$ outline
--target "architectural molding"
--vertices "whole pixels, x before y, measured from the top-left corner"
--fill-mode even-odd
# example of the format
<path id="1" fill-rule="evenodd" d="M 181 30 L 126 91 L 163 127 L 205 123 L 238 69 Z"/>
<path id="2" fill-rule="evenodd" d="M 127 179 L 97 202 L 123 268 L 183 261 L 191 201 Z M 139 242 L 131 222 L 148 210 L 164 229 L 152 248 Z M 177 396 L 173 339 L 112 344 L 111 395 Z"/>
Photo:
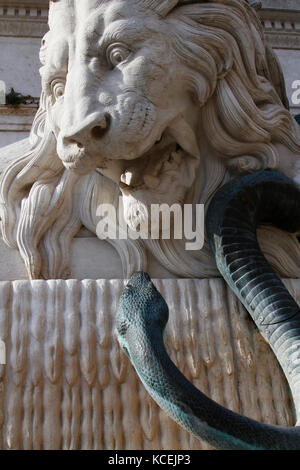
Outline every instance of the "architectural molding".
<path id="1" fill-rule="evenodd" d="M 31 127 L 34 116 L 37 110 L 37 105 L 22 105 L 17 107 L 6 105 L 0 105 L 0 132 L 30 132 Z"/>
<path id="2" fill-rule="evenodd" d="M 299 0 L 261 0 L 262 6 L 264 10 L 272 9 L 273 11 L 274 9 L 281 10 L 289 11 L 294 10 L 298 10 L 299 8 Z"/>
<path id="3" fill-rule="evenodd" d="M 266 9 L 261 10 L 260 15 L 264 29 L 267 42 L 274 48 L 289 49 L 300 49 L 300 9 L 296 10 L 288 10 Z"/>
<path id="4" fill-rule="evenodd" d="M 26 37 L 41 38 L 48 30 L 47 22 L 48 16 L 48 0 L 20 0 L 16 1 L 0 0 L 0 26 L 1 36 Z M 287 2 L 264 1 L 263 8 L 260 12 L 260 16 L 265 30 L 267 42 L 274 48 L 293 49 L 300 49 L 300 14 L 299 5 L 295 5 L 293 1 Z"/>
<path id="5" fill-rule="evenodd" d="M 1 117 L 6 116 L 12 116 L 10 115 L 17 116 L 30 116 L 30 117 L 34 116 L 38 108 L 38 105 L 32 104 L 28 104 L 24 105 L 17 106 L 7 105 L 0 105 L 0 115 Z"/>
<path id="6" fill-rule="evenodd" d="M 9 6 L 5 6 L 8 2 L 0 2 L 0 26 L 1 36 L 25 37 L 40 38 L 47 32 L 48 28 L 47 21 L 48 23 L 48 9 L 46 2 L 36 2 L 37 6 L 26 6 L 26 2 L 13 2 L 13 4 Z M 30 5 L 34 2 L 30 2 Z"/>
<path id="7" fill-rule="evenodd" d="M 21 7 L 30 8 L 43 8 L 48 9 L 49 1 L 50 0 L 0 0 L 0 6 L 7 7 L 12 7 L 17 8 Z"/>

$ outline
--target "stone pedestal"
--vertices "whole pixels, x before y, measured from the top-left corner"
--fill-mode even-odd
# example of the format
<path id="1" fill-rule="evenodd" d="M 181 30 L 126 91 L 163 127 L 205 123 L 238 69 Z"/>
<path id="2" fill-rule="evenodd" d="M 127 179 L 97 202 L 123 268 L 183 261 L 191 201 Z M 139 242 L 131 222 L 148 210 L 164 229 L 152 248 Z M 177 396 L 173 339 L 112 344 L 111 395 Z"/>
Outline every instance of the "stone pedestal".
<path id="1" fill-rule="evenodd" d="M 122 280 L 85 280 L 51 281 L 17 281 L 0 283 L 0 329 L 3 365 L 0 366 L 0 449 L 174 449 L 209 449 L 207 444 L 200 442 L 180 428 L 157 407 L 144 389 L 126 356 L 121 352 L 114 334 L 114 318 L 118 300 L 124 285 Z M 258 332 L 247 313 L 221 279 L 205 280 L 158 280 L 154 282 L 167 301 L 170 311 L 166 342 L 171 357 L 188 379 L 209 396 L 226 407 L 263 422 L 290 426 L 294 424 L 293 408 L 287 383 L 273 354 Z M 300 280 L 288 280 L 285 284 L 299 303 L 300 297 Z"/>

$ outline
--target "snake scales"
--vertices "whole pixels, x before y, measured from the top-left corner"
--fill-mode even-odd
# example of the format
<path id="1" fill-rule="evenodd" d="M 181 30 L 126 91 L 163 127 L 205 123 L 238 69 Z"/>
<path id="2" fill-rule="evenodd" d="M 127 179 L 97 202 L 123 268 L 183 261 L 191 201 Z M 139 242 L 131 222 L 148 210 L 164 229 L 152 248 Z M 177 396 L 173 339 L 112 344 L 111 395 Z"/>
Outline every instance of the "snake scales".
<path id="1" fill-rule="evenodd" d="M 300 409 L 300 309 L 260 251 L 256 236 L 256 227 L 261 224 L 271 224 L 293 233 L 300 231 L 300 192 L 290 179 L 274 171 L 262 171 L 241 178 L 223 186 L 214 197 L 208 209 L 206 220 L 206 233 L 220 273 L 247 309 L 262 334 L 269 343 L 282 367 L 291 388 L 296 411 Z M 146 273 L 136 273 L 128 283 L 120 299 L 116 321 L 116 327 L 119 343 L 130 359 L 146 389 L 162 409 L 181 426 L 199 438 L 205 440 L 217 449 L 272 450 L 300 450 L 300 426 L 289 428 L 264 424 L 235 413 L 214 402 L 191 384 L 171 361 L 164 347 L 163 334 L 168 318 L 168 306 Z"/>

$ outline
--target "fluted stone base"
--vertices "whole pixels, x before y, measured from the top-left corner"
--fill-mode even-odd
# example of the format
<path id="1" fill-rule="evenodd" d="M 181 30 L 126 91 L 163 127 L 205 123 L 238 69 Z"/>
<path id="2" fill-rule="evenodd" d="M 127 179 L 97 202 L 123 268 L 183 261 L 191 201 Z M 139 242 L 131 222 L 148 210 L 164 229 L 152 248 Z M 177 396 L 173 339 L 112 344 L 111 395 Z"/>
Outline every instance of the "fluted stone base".
<path id="1" fill-rule="evenodd" d="M 120 350 L 114 334 L 114 319 L 117 303 L 125 282 L 118 280 L 18 281 L 0 283 L 0 361 L 7 363 L 0 366 L 0 449 L 209 449 L 208 445 L 197 440 L 181 429 L 158 408 L 141 385 L 127 358 Z M 258 420 L 273 424 L 294 425 L 294 415 L 288 386 L 274 356 L 244 309 L 221 279 L 206 280 L 160 280 L 154 282 L 169 303 L 170 317 L 167 329 L 167 346 L 172 358 L 184 374 L 202 391 L 224 406 Z M 286 285 L 299 303 L 300 280 L 289 280 Z"/>

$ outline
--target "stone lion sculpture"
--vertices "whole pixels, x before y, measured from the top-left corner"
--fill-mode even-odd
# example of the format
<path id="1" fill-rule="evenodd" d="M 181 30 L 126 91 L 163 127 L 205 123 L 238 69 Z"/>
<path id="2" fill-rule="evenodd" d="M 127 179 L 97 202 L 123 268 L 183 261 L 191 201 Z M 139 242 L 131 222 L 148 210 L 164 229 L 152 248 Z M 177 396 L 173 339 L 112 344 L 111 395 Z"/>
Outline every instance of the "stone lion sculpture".
<path id="1" fill-rule="evenodd" d="M 140 225 L 145 209 L 154 203 L 207 204 L 217 189 L 236 175 L 268 168 L 278 170 L 300 183 L 300 136 L 299 127 L 288 110 L 281 69 L 273 53 L 265 44 L 261 25 L 255 10 L 244 0 L 181 1 L 175 0 L 96 0 L 83 2 L 78 0 L 54 0 L 50 3 L 49 30 L 42 42 L 41 55 L 42 92 L 40 106 L 34 121 L 30 139 L 2 151 L 2 162 L 9 162 L 1 178 L 2 237 L 9 246 L 18 248 L 31 278 L 65 278 L 70 276 L 69 267 L 70 247 L 72 240 L 83 225 L 96 234 L 98 206 L 103 203 L 118 205 L 121 193 L 125 220 L 136 231 Z M 214 277 L 217 271 L 207 245 L 197 252 L 184 250 L 184 240 L 150 240 L 111 240 L 122 257 L 125 277 L 139 269 L 147 270 L 147 254 L 151 253 L 171 272 L 182 277 Z M 284 233 L 274 228 L 263 228 L 259 234 L 262 249 L 273 266 L 284 276 L 300 276 L 300 251 L 296 236 Z"/>

